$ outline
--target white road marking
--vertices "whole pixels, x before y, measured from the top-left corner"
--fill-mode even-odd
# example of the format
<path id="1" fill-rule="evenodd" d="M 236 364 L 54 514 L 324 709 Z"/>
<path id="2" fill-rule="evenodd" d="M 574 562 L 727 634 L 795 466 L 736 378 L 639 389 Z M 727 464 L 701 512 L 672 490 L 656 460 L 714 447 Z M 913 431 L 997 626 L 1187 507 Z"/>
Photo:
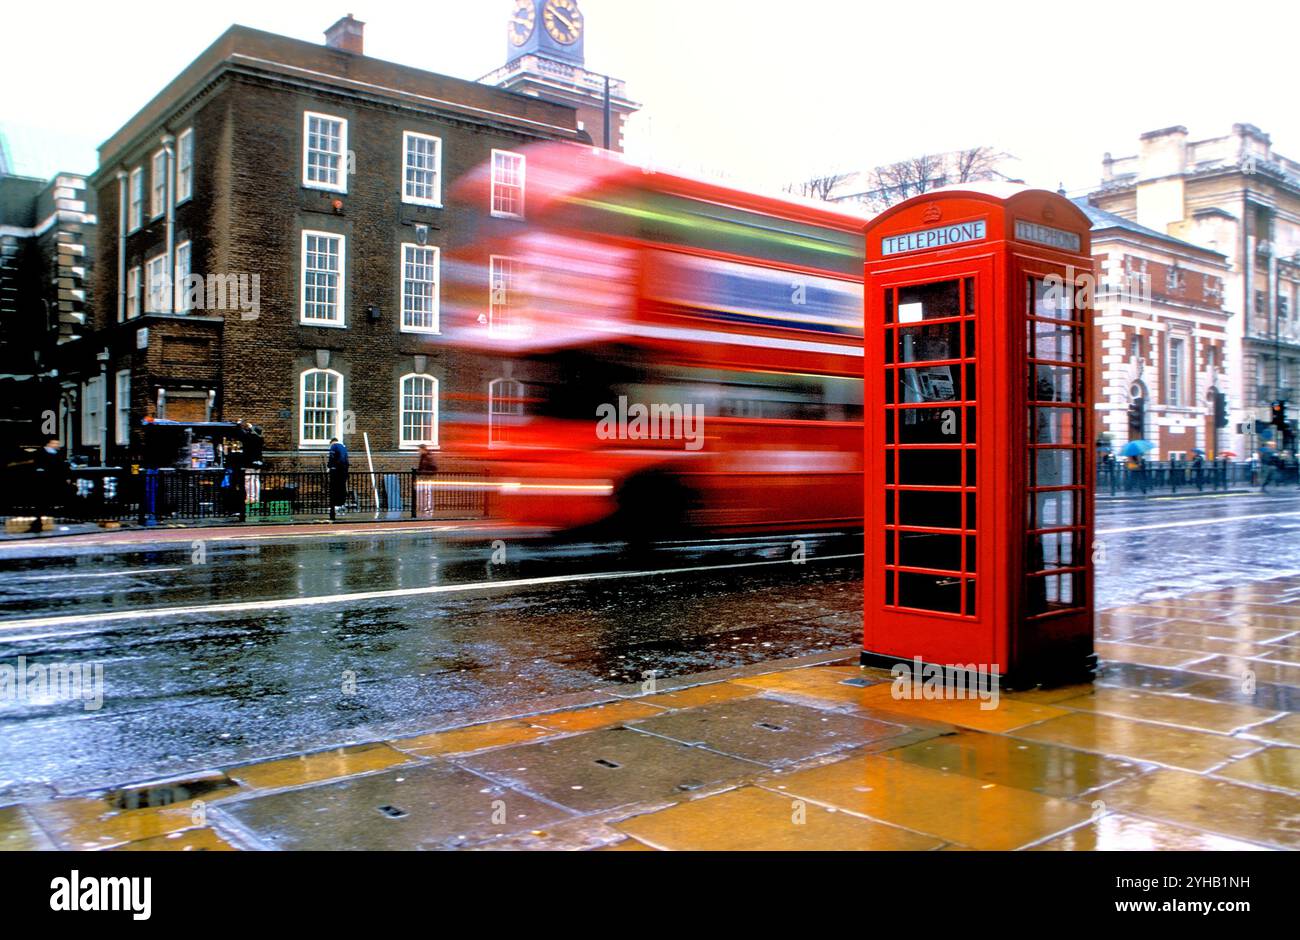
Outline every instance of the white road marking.
<path id="1" fill-rule="evenodd" d="M 1271 513 L 1226 517 L 1212 519 L 1196 520 L 1163 523 L 1108 529 L 1098 529 L 1095 534 L 1100 535 L 1116 534 L 1174 528 L 1198 527 L 1238 521 L 1261 520 L 1300 516 L 1300 511 L 1294 512 Z"/>
<path id="2" fill-rule="evenodd" d="M 221 535 L 221 530 L 183 527 L 159 530 L 158 534 L 172 533 L 173 537 L 145 539 L 120 538 L 90 541 L 73 536 L 44 540 L 16 540 L 0 543 L 0 556 L 11 550 L 15 553 L 35 545 L 45 549 L 73 548 L 134 547 L 144 551 L 156 545 L 181 545 L 192 541 L 215 542 L 246 542 L 282 540 L 355 537 L 372 535 L 393 536 L 451 531 L 463 531 L 470 527 L 451 525 L 372 528 L 322 529 L 316 531 L 276 533 L 269 528 L 262 533 L 250 534 L 247 530 L 227 532 Z"/>
<path id="3" fill-rule="evenodd" d="M 0 621 L 0 635 L 28 629 L 154 619 L 277 610 L 338 604 L 501 589 L 505 590 L 589 581 L 630 579 L 661 575 L 671 575 L 792 564 L 791 559 L 784 559 L 655 570 L 602 572 L 432 586 L 307 597 L 298 597 L 201 605 L 121 610 Z M 841 555 L 808 557 L 809 561 L 841 560 L 862 557 L 862 552 Z M 19 637 L 5 637 L 6 642 L 42 638 L 38 634 Z"/>
<path id="4" fill-rule="evenodd" d="M 4 576 L 4 582 L 13 582 L 24 583 L 61 580 L 93 578 L 126 577 L 182 571 L 184 567 L 166 567 L 162 568 L 96 572 L 80 572 L 72 570 L 58 574 L 26 576 Z"/>

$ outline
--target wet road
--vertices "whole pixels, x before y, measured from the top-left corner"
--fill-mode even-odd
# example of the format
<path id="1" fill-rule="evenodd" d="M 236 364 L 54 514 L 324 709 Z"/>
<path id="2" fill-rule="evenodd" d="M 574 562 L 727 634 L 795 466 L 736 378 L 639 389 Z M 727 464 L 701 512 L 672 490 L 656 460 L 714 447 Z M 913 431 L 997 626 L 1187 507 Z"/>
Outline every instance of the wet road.
<path id="1" fill-rule="evenodd" d="M 1300 572 L 1300 493 L 1290 488 L 1281 495 L 1239 495 L 1155 498 L 1135 501 L 1102 501 L 1097 512 L 1096 535 L 1101 544 L 1097 564 L 1096 606 L 1101 609 Z"/>
<path id="2" fill-rule="evenodd" d="M 188 772 L 260 756 L 425 730 L 552 695 L 587 692 L 612 682 L 638 681 L 854 646 L 861 635 L 861 563 L 856 543 L 813 535 L 805 539 L 806 564 L 791 564 L 791 540 L 740 540 L 676 545 L 639 564 L 621 562 L 605 547 L 538 548 L 425 532 L 358 537 L 320 537 L 73 547 L 11 543 L 0 545 L 0 662 L 102 664 L 105 699 L 98 710 L 61 700 L 0 701 L 0 798 Z M 1098 607 L 1300 571 L 1300 496 L 1167 499 L 1103 504 L 1097 520 L 1105 557 L 1099 565 Z"/>

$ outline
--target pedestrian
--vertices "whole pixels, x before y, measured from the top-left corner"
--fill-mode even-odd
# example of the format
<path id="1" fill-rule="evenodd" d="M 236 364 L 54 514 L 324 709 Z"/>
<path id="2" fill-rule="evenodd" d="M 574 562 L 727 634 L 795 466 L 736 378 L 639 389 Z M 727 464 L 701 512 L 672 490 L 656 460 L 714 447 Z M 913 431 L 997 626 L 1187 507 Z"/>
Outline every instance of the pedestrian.
<path id="1" fill-rule="evenodd" d="M 330 520 L 336 519 L 336 509 L 346 503 L 348 490 L 349 456 L 346 446 L 336 438 L 331 438 L 327 465 L 329 480 Z"/>
<path id="2" fill-rule="evenodd" d="M 70 471 L 68 462 L 61 454 L 62 443 L 56 438 L 50 438 L 36 454 L 34 464 L 34 493 L 36 508 L 36 517 L 31 528 L 32 533 L 40 533 L 43 529 L 43 520 L 48 515 L 52 517 L 59 514 L 67 497 Z"/>
<path id="3" fill-rule="evenodd" d="M 1267 447 L 1262 449 L 1260 454 L 1262 467 L 1261 493 L 1269 493 L 1269 484 L 1279 480 L 1279 460 L 1277 454 L 1272 448 Z"/>
<path id="4" fill-rule="evenodd" d="M 417 516 L 432 516 L 434 509 L 435 480 L 428 478 L 437 473 L 436 453 L 433 448 L 427 445 L 421 445 L 419 449 L 419 456 L 414 479 L 414 486 Z"/>
<path id="5" fill-rule="evenodd" d="M 1138 489 L 1140 484 L 1139 472 L 1140 468 L 1140 458 L 1135 454 L 1129 454 L 1124 464 L 1125 474 L 1125 490 L 1130 493 Z"/>

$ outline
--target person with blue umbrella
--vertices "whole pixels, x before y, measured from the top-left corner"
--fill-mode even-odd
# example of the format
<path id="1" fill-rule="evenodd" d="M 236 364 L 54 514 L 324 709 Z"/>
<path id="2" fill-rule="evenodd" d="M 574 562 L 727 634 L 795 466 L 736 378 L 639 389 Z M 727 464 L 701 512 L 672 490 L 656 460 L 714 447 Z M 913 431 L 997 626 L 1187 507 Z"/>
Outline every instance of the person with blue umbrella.
<path id="1" fill-rule="evenodd" d="M 1126 460 L 1126 468 L 1130 473 L 1130 488 L 1135 485 L 1141 488 L 1144 493 L 1146 489 L 1146 468 L 1145 455 L 1154 448 L 1154 444 L 1147 440 L 1138 439 L 1127 442 L 1121 453 Z"/>

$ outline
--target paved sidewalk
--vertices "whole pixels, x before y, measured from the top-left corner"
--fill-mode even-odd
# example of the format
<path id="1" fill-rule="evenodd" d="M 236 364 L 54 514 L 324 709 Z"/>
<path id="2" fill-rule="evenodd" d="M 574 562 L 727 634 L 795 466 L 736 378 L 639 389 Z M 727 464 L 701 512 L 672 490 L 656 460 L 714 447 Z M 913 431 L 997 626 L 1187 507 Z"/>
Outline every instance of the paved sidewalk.
<path id="1" fill-rule="evenodd" d="M 858 668 L 850 651 L 660 684 L 652 690 L 620 687 L 517 709 L 515 713 L 415 736 L 220 768 L 196 777 L 0 807 L 0 848 L 133 850 L 502 848 L 630 850 L 717 849 L 1300 849 L 1300 578 L 1292 577 L 1102 612 L 1098 618 L 1098 650 L 1107 667 L 1097 684 L 1003 694 L 996 709 L 982 710 L 978 701 L 898 701 L 886 672 Z"/>

